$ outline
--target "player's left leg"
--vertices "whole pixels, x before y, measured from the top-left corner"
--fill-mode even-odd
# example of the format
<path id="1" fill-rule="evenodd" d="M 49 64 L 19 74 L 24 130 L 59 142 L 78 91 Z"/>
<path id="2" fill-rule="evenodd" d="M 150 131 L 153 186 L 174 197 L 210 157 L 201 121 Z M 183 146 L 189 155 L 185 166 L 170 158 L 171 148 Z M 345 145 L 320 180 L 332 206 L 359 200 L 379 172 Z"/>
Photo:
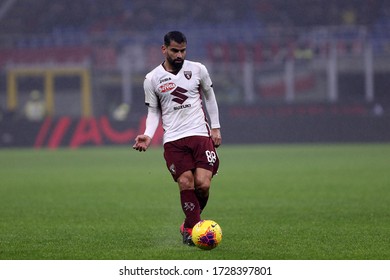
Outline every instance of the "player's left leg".
<path id="1" fill-rule="evenodd" d="M 209 188 L 210 190 L 212 175 L 213 177 L 212 171 L 204 169 L 205 168 L 196 168 L 194 174 L 194 178 L 195 192 L 199 202 L 200 211 L 201 213 L 206 206 L 208 201 L 209 195 Z"/>
<path id="2" fill-rule="evenodd" d="M 206 206 L 209 198 L 209 191 L 211 183 L 212 177 L 217 173 L 219 166 L 219 159 L 212 140 L 210 137 L 203 137 L 193 137 L 191 138 L 193 146 L 192 146 L 194 153 L 193 155 L 196 167 L 194 171 L 194 182 L 195 192 L 199 202 L 200 208 L 201 213 Z"/>

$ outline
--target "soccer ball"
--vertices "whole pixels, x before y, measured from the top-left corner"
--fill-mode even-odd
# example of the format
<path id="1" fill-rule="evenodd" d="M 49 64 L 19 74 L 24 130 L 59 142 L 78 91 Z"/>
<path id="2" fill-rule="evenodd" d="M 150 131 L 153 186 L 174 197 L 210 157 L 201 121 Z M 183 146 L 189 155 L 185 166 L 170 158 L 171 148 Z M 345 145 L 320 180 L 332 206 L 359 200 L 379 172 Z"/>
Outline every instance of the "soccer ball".
<path id="1" fill-rule="evenodd" d="M 221 228 L 218 223 L 212 220 L 202 220 L 193 227 L 192 232 L 192 240 L 196 246 L 200 248 L 205 250 L 209 250 L 213 249 L 218 246 L 222 239 L 222 232 Z"/>

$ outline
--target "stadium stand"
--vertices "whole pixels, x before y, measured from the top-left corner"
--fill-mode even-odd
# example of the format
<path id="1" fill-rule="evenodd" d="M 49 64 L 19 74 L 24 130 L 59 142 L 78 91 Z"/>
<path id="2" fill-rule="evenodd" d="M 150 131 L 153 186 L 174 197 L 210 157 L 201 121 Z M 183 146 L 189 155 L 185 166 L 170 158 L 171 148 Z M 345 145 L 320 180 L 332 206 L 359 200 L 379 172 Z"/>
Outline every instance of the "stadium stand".
<path id="1" fill-rule="evenodd" d="M 49 112 L 56 117 L 111 116 L 113 109 L 124 103 L 143 104 L 142 83 L 145 72 L 161 61 L 160 45 L 162 34 L 173 29 L 185 31 L 189 40 L 189 59 L 200 60 L 209 65 L 213 75 L 213 80 L 218 87 L 218 99 L 225 112 L 226 123 L 231 121 L 229 112 L 239 112 L 240 116 L 232 114 L 238 128 L 242 118 L 276 117 L 297 117 L 297 124 L 303 116 L 351 117 L 358 123 L 361 117 L 381 117 L 389 110 L 388 79 L 390 68 L 390 2 L 379 0 L 356 0 L 350 1 L 328 0 L 226 0 L 220 1 L 198 0 L 150 0 L 80 0 L 76 1 L 48 0 L 21 1 L 6 0 L 0 2 L 0 109 L 8 116 L 21 108 L 31 90 L 38 89 L 44 94 Z M 145 112 L 143 106 L 129 106 L 131 119 L 137 122 Z M 66 75 L 53 68 L 66 69 Z M 68 73 L 70 67 L 77 67 Z"/>
<path id="2" fill-rule="evenodd" d="M 0 50 L 3 57 L 13 49 L 53 48 L 55 53 L 58 48 L 79 47 L 83 48 L 101 43 L 102 39 L 114 40 L 118 47 L 129 42 L 132 38 L 160 38 L 161 34 L 169 29 L 180 29 L 185 30 L 194 37 L 199 38 L 207 34 L 207 38 L 201 46 L 197 46 L 196 56 L 205 56 L 213 60 L 245 61 L 249 56 L 248 52 L 258 61 L 269 60 L 269 56 L 280 57 L 282 46 L 286 55 L 294 53 L 293 48 L 314 45 L 308 40 L 316 40 L 316 44 L 324 32 L 320 31 L 315 34 L 310 29 L 327 26 L 364 27 L 371 32 L 376 51 L 388 51 L 387 41 L 390 37 L 390 5 L 388 1 L 372 0 L 355 0 L 351 6 L 350 1 L 324 0 L 297 0 L 293 1 L 269 0 L 247 0 L 244 4 L 239 1 L 225 0 L 221 2 L 204 0 L 196 1 L 185 0 L 151 1 L 136 0 L 132 1 L 114 0 L 110 1 L 96 0 L 63 1 L 59 0 L 11 1 L 0 21 Z M 362 35 L 351 32 L 340 33 L 336 35 L 346 41 L 358 38 Z M 228 46 L 234 45 L 238 52 L 229 54 Z M 112 54 L 113 49 L 107 48 L 106 55 Z M 300 28 L 301 32 L 297 34 L 296 28 Z M 318 47 L 315 52 L 325 48 Z M 243 49 L 244 43 L 249 49 Z M 313 38 L 305 39 L 309 35 Z"/>

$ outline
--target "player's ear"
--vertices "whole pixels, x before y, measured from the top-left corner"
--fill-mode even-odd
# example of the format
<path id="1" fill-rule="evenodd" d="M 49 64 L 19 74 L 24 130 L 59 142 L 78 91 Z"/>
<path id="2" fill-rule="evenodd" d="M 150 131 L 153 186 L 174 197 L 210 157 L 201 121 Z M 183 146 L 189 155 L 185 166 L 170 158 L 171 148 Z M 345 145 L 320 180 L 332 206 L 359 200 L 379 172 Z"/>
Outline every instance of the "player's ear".
<path id="1" fill-rule="evenodd" d="M 167 47 L 164 45 L 162 45 L 161 48 L 163 54 L 165 55 L 167 51 Z"/>

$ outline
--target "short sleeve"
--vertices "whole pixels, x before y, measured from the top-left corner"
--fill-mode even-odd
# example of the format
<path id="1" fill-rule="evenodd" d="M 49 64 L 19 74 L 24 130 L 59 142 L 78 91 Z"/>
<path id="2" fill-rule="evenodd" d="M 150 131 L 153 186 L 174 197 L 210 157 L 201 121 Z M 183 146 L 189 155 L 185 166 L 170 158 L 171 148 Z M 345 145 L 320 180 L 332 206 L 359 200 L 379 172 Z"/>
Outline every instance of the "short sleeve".
<path id="1" fill-rule="evenodd" d="M 152 107 L 158 107 L 158 100 L 156 94 L 155 94 L 151 79 L 147 76 L 144 81 L 144 84 L 145 102 L 146 105 Z"/>

